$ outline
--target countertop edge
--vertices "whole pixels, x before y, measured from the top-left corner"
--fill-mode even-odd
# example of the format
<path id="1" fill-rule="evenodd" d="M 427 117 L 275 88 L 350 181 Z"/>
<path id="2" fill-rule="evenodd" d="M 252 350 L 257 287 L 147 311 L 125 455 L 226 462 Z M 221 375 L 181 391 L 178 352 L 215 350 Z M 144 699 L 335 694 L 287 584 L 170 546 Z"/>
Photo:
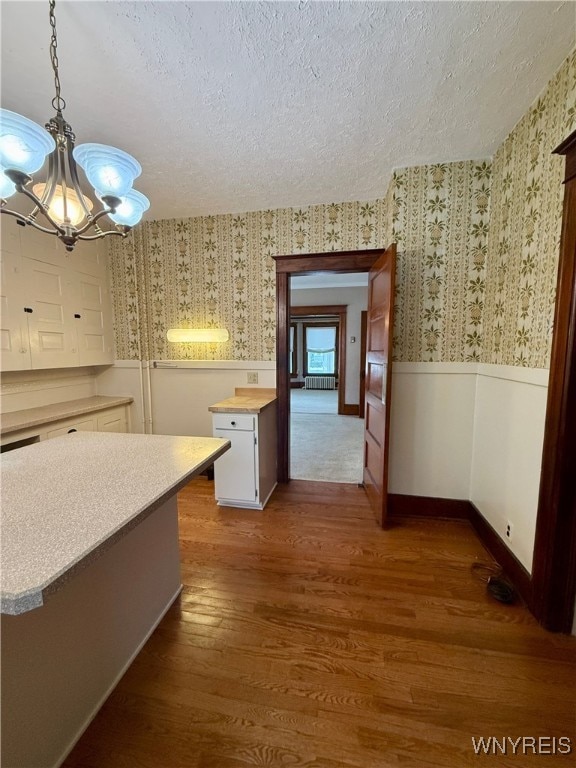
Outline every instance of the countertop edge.
<path id="1" fill-rule="evenodd" d="M 208 407 L 208 410 L 213 413 L 239 413 L 258 414 L 275 403 L 278 398 L 275 398 L 259 406 L 235 405 L 231 405 L 225 406 L 216 404 Z"/>
<path id="2" fill-rule="evenodd" d="M 49 415 L 36 417 L 16 425 L 5 426 L 2 422 L 3 418 L 15 413 L 20 413 L 30 410 L 37 410 L 35 409 L 22 409 L 22 411 L 16 411 L 10 412 L 0 415 L 0 435 L 3 436 L 57 421 L 112 408 L 130 404 L 135 400 L 130 396 L 94 396 L 97 397 L 109 397 L 110 401 L 106 403 L 101 402 L 96 404 L 84 406 L 74 409 L 66 410 L 56 415 Z M 49 406 L 38 406 L 41 407 L 55 407 L 62 404 L 56 403 Z M 79 400 L 86 400 L 91 398 L 82 398 Z M 78 401 L 68 401 L 71 403 Z"/>

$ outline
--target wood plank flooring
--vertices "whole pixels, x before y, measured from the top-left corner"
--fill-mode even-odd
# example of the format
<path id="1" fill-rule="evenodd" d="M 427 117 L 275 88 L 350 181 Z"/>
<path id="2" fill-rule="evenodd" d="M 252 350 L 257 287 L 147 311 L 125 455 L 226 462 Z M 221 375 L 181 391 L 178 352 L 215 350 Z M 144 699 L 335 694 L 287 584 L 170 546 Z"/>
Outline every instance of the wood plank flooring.
<path id="1" fill-rule="evenodd" d="M 386 531 L 377 528 L 362 490 L 354 486 L 296 481 L 278 489 L 263 512 L 218 508 L 213 499 L 213 483 L 198 477 L 179 495 L 183 592 L 66 761 L 65 768 L 246 768 L 250 766 L 325 768 L 465 768 L 483 763 L 496 768 L 575 765 L 576 736 L 574 714 L 576 639 L 549 633 L 540 628 L 522 605 L 504 606 L 487 596 L 484 584 L 470 574 L 473 561 L 491 562 L 467 522 L 402 518 Z M 518 747 L 519 753 L 475 755 L 471 738 L 571 737 L 572 754 L 544 758 Z M 549 751 L 555 742 L 542 742 Z"/>

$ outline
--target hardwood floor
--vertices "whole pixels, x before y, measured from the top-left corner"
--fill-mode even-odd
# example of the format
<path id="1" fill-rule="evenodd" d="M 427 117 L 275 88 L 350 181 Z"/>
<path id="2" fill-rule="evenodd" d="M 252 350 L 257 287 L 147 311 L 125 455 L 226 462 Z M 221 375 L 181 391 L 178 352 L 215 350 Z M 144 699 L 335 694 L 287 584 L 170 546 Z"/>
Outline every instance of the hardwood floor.
<path id="1" fill-rule="evenodd" d="M 179 494 L 183 591 L 64 764 L 68 768 L 246 768 L 252 766 L 326 768 L 465 768 L 482 762 L 494 766 L 541 767 L 543 758 L 517 746 L 517 753 L 475 755 L 471 737 L 571 737 L 572 754 L 547 757 L 552 766 L 574 765 L 576 742 L 574 715 L 576 639 L 544 632 L 522 605 L 505 606 L 494 601 L 470 571 L 472 562 L 490 560 L 467 522 L 402 518 L 384 532 L 374 522 L 363 491 L 354 486 L 296 481 L 278 489 L 264 512 L 217 508 L 213 499 L 213 484 L 199 477 Z M 549 752 L 566 742 L 541 742 Z"/>

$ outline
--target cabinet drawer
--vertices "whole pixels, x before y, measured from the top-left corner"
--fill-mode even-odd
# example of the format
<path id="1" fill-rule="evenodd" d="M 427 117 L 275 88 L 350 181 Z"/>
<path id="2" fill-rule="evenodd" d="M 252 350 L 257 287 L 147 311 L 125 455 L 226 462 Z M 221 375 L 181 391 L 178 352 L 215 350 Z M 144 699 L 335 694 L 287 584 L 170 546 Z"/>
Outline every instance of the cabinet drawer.
<path id="1" fill-rule="evenodd" d="M 251 414 L 223 413 L 213 413 L 213 426 L 214 430 L 222 429 L 240 431 L 255 431 L 255 416 Z"/>

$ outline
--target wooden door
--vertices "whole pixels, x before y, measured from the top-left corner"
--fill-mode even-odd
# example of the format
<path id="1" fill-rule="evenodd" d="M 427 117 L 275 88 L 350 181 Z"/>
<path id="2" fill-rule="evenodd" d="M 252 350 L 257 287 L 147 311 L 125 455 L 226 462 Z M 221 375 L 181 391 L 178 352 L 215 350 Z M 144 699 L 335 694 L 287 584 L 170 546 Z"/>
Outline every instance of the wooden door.
<path id="1" fill-rule="evenodd" d="M 380 524 L 385 525 L 387 510 L 388 466 L 392 341 L 396 246 L 392 245 L 378 259 L 369 272 L 365 378 L 365 417 L 363 482 L 371 505 Z"/>

